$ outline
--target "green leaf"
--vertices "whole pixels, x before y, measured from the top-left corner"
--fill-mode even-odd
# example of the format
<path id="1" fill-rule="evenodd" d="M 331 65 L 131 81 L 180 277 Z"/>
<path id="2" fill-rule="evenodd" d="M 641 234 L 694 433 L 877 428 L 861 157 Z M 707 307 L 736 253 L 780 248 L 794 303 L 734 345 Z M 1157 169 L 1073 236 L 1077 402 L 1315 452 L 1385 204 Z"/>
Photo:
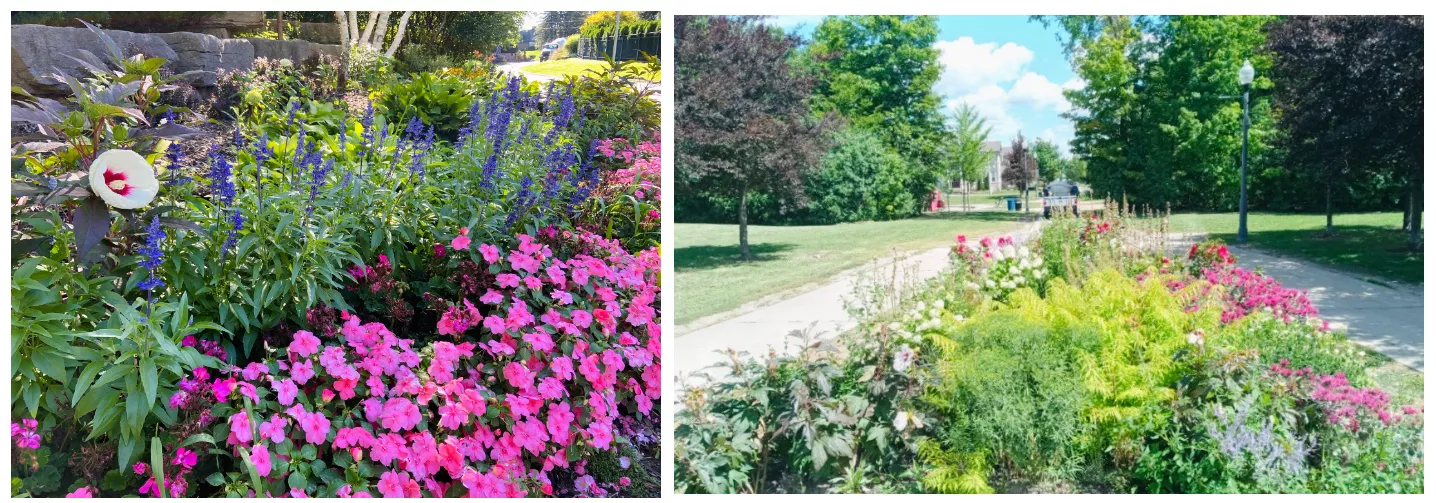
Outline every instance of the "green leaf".
<path id="1" fill-rule="evenodd" d="M 191 436 L 181 443 L 182 447 L 191 445 L 200 442 L 209 443 L 207 444 L 215 445 L 216 443 L 213 437 L 207 433 L 198 433 Z"/>
<path id="2" fill-rule="evenodd" d="M 75 406 L 89 389 L 95 378 L 104 367 L 106 363 L 102 361 L 93 361 L 85 367 L 77 381 L 76 387 L 72 396 L 71 408 Z"/>
<path id="3" fill-rule="evenodd" d="M 151 464 L 160 494 L 160 498 L 166 498 L 166 486 L 165 481 L 162 444 L 159 437 L 152 437 L 150 448 L 151 453 Z"/>
<path id="4" fill-rule="evenodd" d="M 67 383 L 69 375 L 65 367 L 64 357 L 51 348 L 41 347 L 32 352 L 31 357 L 32 361 L 37 368 L 50 377 L 62 383 Z"/>
<path id="5" fill-rule="evenodd" d="M 158 390 L 158 373 L 153 359 L 141 359 L 140 366 L 140 376 L 142 385 L 146 398 L 146 407 L 152 406 L 156 401 Z"/>

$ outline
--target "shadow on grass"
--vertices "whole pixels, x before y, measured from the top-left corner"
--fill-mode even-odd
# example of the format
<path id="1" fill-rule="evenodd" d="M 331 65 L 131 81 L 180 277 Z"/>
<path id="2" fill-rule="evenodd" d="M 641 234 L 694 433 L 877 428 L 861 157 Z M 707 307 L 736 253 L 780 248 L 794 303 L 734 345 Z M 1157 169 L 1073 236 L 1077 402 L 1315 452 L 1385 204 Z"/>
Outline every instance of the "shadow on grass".
<path id="1" fill-rule="evenodd" d="M 1025 214 L 1021 212 L 999 211 L 972 211 L 968 212 L 960 211 L 942 211 L 944 212 L 927 213 L 915 218 L 930 220 L 964 221 L 1016 222 Z"/>
<path id="2" fill-rule="evenodd" d="M 735 244 L 728 246 L 693 246 L 676 248 L 674 256 L 675 266 L 675 271 L 689 271 L 707 269 L 741 263 L 739 245 Z M 793 249 L 795 245 L 783 243 L 750 243 L 749 247 L 753 257 L 752 262 L 760 262 L 779 258 L 776 254 Z"/>
<path id="3" fill-rule="evenodd" d="M 1357 225 L 1345 226 L 1337 225 L 1333 236 L 1323 236 L 1324 229 L 1281 230 L 1249 232 L 1248 245 L 1295 258 L 1301 258 L 1338 268 L 1417 285 L 1423 284 L 1423 257 L 1421 252 L 1407 248 L 1409 233 L 1388 227 Z M 1235 242 L 1235 233 L 1214 233 L 1213 236 L 1230 243 Z"/>

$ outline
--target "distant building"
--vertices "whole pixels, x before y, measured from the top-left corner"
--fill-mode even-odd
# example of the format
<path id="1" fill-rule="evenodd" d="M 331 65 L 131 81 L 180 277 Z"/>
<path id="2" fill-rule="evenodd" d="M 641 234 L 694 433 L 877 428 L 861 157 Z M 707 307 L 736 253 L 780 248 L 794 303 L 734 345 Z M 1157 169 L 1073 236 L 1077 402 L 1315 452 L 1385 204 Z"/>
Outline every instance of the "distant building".
<path id="1" fill-rule="evenodd" d="M 1003 182 L 1002 173 L 1004 165 L 1004 160 L 1010 152 L 1009 148 L 1003 146 L 1000 141 L 987 141 L 983 143 L 983 151 L 988 152 L 993 154 L 991 158 L 987 169 L 988 189 L 990 193 L 1005 188 Z"/>

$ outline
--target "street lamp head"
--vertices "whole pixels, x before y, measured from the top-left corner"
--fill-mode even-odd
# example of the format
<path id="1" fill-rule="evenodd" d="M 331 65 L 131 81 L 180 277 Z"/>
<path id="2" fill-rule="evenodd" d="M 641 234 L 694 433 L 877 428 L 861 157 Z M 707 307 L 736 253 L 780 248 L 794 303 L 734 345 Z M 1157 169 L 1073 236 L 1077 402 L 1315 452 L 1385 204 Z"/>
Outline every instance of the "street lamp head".
<path id="1" fill-rule="evenodd" d="M 1255 70 L 1249 60 L 1246 60 L 1239 71 L 1239 82 L 1243 87 L 1251 84 L 1255 75 Z"/>

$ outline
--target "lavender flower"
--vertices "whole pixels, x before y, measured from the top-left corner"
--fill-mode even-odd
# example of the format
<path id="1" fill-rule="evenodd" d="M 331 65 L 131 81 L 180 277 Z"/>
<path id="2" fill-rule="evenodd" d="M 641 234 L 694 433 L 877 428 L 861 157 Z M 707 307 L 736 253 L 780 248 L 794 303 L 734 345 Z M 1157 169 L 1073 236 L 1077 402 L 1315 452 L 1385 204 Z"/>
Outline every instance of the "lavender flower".
<path id="1" fill-rule="evenodd" d="M 209 155 L 211 162 L 211 168 L 206 176 L 210 181 L 209 187 L 219 206 L 228 207 L 232 205 L 236 194 L 235 184 L 232 179 L 232 166 L 217 147 L 212 147 Z"/>
<path id="2" fill-rule="evenodd" d="M 164 286 L 164 281 L 156 275 L 156 270 L 161 267 L 164 262 L 164 255 L 161 245 L 163 241 L 167 236 L 160 224 L 158 216 L 154 216 L 146 230 L 146 238 L 144 246 L 139 250 L 142 257 L 139 265 L 147 270 L 150 275 L 137 284 L 141 290 L 150 291 Z"/>
<path id="3" fill-rule="evenodd" d="M 230 253 L 237 245 L 239 232 L 244 229 L 244 225 L 245 219 L 238 208 L 231 208 L 229 211 L 227 221 L 232 225 L 222 246 L 222 254 Z"/>
<path id="4" fill-rule="evenodd" d="M 333 169 L 334 165 L 333 159 L 328 160 L 328 162 L 321 165 L 317 156 L 314 163 L 312 164 L 313 168 L 311 173 L 309 201 L 306 210 L 307 216 L 312 214 L 314 210 L 314 204 L 317 198 L 320 188 L 324 186 L 327 174 Z"/>
<path id="5" fill-rule="evenodd" d="M 528 205 L 532 202 L 528 200 L 532 197 L 531 187 L 533 183 L 529 176 L 525 176 L 521 182 L 520 189 L 513 204 L 512 209 L 506 220 L 506 228 L 512 228 L 520 215 L 527 212 Z"/>
<path id="6" fill-rule="evenodd" d="M 479 185 L 483 188 L 493 188 L 494 185 L 493 180 L 497 173 L 497 154 L 490 154 L 483 166 L 482 175 L 482 179 Z"/>

